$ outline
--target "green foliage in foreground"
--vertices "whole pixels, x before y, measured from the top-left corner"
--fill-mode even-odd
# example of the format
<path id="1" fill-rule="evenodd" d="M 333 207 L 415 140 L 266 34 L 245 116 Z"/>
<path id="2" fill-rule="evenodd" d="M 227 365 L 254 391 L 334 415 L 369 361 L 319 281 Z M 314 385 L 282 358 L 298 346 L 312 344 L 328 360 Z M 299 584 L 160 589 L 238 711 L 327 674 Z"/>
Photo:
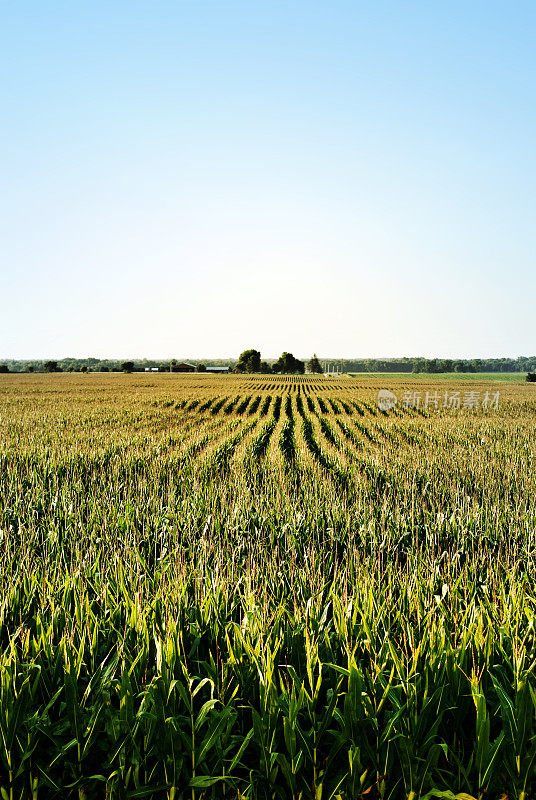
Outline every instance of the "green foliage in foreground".
<path id="1" fill-rule="evenodd" d="M 75 572 L 48 597 L 48 610 L 29 621 L 32 606 L 44 596 L 38 576 L 7 598 L 21 625 L 4 645 L 0 696 L 1 784 L 6 797 L 45 796 L 116 797 L 356 797 L 370 789 L 372 797 L 421 797 L 433 788 L 455 787 L 479 795 L 507 788 L 514 798 L 533 788 L 536 727 L 533 664 L 525 649 L 533 645 L 535 605 L 527 586 L 505 579 L 500 600 L 513 606 L 510 618 L 498 637 L 491 624 L 497 610 L 473 576 L 470 592 L 459 585 L 436 587 L 416 573 L 411 583 L 389 570 L 381 587 L 371 585 L 365 574 L 355 576 L 360 586 L 351 605 L 343 602 L 340 591 L 328 583 L 295 613 L 280 599 L 269 611 L 252 602 L 245 584 L 231 591 L 220 582 L 200 590 L 200 573 L 185 584 L 162 563 L 152 579 L 136 574 L 136 593 L 122 567 L 106 580 L 106 592 L 95 591 L 103 576 L 97 569 Z M 456 606 L 461 612 L 458 627 L 451 622 Z"/>
<path id="2" fill-rule="evenodd" d="M 252 798 L 335 800 L 359 798 L 531 798 L 536 794 L 535 513 L 529 489 L 534 486 L 534 406 L 530 386 L 495 415 L 379 415 L 370 402 L 356 402 L 339 390 L 323 396 L 284 391 L 270 377 L 271 406 L 229 378 L 229 400 L 242 392 L 229 413 L 211 397 L 163 396 L 156 407 L 133 377 L 123 377 L 123 395 L 112 380 L 79 395 L 48 380 L 49 394 L 21 396 L 17 384 L 3 402 L 5 433 L 0 454 L 0 797 L 5 800 L 28 798 Z"/>

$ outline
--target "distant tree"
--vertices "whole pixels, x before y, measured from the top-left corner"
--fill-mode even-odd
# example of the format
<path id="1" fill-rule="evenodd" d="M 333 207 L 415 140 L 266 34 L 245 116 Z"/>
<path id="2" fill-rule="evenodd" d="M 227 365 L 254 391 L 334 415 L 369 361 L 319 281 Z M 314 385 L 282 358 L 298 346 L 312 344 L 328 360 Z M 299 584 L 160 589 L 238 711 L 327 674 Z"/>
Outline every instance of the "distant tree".
<path id="1" fill-rule="evenodd" d="M 279 359 L 273 364 L 272 369 L 274 373 L 295 374 L 303 374 L 305 370 L 305 366 L 304 362 L 294 357 L 293 354 L 287 352 L 283 352 Z"/>
<path id="2" fill-rule="evenodd" d="M 169 368 L 167 364 L 160 364 L 158 368 L 158 370 L 160 373 L 169 371 Z"/>
<path id="3" fill-rule="evenodd" d="M 5 374 L 5 373 L 9 373 L 9 369 L 7 365 L 5 364 L 0 364 L 0 373 Z"/>
<path id="4" fill-rule="evenodd" d="M 412 373 L 421 373 L 427 371 L 426 366 L 426 362 L 424 358 L 415 358 L 413 360 Z"/>
<path id="5" fill-rule="evenodd" d="M 109 372 L 109 367 L 104 365 L 101 365 L 100 368 L 100 372 Z"/>
<path id="6" fill-rule="evenodd" d="M 235 372 L 246 373 L 251 373 L 260 372 L 261 358 L 260 352 L 254 349 L 250 349 L 241 353 L 237 364 L 235 368 Z"/>
<path id="7" fill-rule="evenodd" d="M 88 366 L 84 364 L 80 368 L 80 372 L 85 373 L 86 373 L 89 371 Z"/>
<path id="8" fill-rule="evenodd" d="M 169 371 L 172 372 L 173 372 L 173 368 L 175 367 L 177 363 L 176 359 L 171 359 L 169 366 Z"/>
<path id="9" fill-rule="evenodd" d="M 265 361 L 261 361 L 260 366 L 260 372 L 263 374 L 269 374 L 273 371 L 272 370 L 271 366 Z"/>
<path id="10" fill-rule="evenodd" d="M 536 373 L 528 373 L 526 377 L 526 381 L 529 382 L 536 382 Z"/>
<path id="11" fill-rule="evenodd" d="M 202 363 L 201 363 L 197 365 L 196 370 L 198 373 L 202 373 L 207 371 L 206 365 Z"/>
<path id="12" fill-rule="evenodd" d="M 29 365 L 28 370 L 28 372 L 33 373 L 34 371 L 34 367 L 33 365 Z"/>
<path id="13" fill-rule="evenodd" d="M 55 372 L 59 371 L 58 368 L 58 362 L 53 360 L 49 360 L 44 362 L 44 371 L 47 372 Z"/>
<path id="14" fill-rule="evenodd" d="M 315 353 L 311 359 L 310 358 L 309 364 L 309 368 L 310 372 L 317 374 L 322 374 L 323 370 L 319 360 Z"/>
<path id="15" fill-rule="evenodd" d="M 131 361 L 121 362 L 121 370 L 126 373 L 132 373 L 134 370 L 134 363 Z"/>

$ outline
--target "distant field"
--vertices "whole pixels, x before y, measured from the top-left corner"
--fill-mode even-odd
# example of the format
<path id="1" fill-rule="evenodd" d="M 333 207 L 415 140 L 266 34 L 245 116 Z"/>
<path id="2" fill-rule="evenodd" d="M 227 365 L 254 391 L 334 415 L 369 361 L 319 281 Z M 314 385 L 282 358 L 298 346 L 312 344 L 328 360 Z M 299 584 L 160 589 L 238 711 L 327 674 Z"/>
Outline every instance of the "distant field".
<path id="1" fill-rule="evenodd" d="M 528 798 L 536 796 L 536 505 L 536 393 L 521 375 L 359 375 L 353 378 L 139 374 L 129 375 L 0 375 L 0 787 L 2 800 L 29 798 L 112 798 L 329 800 L 447 798 Z M 401 400 L 393 412 L 381 413 L 375 404 L 379 388 L 390 388 Z M 402 405 L 417 391 L 419 409 Z M 437 401 L 437 410 L 422 408 L 427 396 Z"/>
<path id="2" fill-rule="evenodd" d="M 413 379 L 417 380 L 432 381 L 452 380 L 461 382 L 468 381 L 481 381 L 479 382 L 498 381 L 512 383 L 526 383 L 526 372 L 520 373 L 510 373 L 512 372 L 500 373 L 495 372 L 487 373 L 457 373 L 439 373 L 435 374 L 427 373 L 348 373 L 353 377 L 372 377 L 377 378 L 381 377 L 387 381 L 391 379 L 407 381 Z"/>

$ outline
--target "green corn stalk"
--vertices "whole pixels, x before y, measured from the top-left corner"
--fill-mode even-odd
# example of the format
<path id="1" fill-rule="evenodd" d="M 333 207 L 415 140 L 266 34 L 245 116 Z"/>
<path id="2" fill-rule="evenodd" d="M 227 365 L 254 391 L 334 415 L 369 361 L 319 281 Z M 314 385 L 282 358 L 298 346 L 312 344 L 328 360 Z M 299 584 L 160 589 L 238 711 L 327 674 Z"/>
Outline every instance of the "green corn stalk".
<path id="1" fill-rule="evenodd" d="M 501 731 L 496 740 L 490 743 L 490 719 L 485 696 L 482 692 L 480 683 L 477 677 L 473 676 L 471 680 L 471 692 L 476 711 L 476 724 L 474 758 L 474 767 L 478 782 L 478 798 L 483 797 L 495 776 L 505 736 L 505 730 Z"/>
<path id="2" fill-rule="evenodd" d="M 535 723 L 536 695 L 529 682 L 529 675 L 523 674 L 514 677 L 515 683 L 512 699 L 512 688 L 507 681 L 506 677 L 492 674 L 491 676 L 495 690 L 498 695 L 504 735 L 503 760 L 511 782 L 513 797 L 519 800 L 527 800 L 527 788 L 529 781 L 534 774 L 534 762 L 536 758 L 536 727 Z"/>

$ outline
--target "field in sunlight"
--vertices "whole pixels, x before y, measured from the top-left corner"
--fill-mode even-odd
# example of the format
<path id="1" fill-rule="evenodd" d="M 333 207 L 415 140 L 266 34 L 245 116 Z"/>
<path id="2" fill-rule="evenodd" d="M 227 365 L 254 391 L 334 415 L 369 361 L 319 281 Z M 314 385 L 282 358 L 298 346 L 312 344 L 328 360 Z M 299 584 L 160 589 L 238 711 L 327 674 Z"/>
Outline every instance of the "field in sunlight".
<path id="1" fill-rule="evenodd" d="M 529 798 L 536 793 L 535 528 L 536 387 L 519 380 L 498 384 L 483 376 L 462 376 L 445 382 L 432 376 L 282 377 L 263 375 L 0 375 L 0 541 L 0 787 L 2 799 L 64 797 L 91 798 L 340 798 L 498 797 Z M 383 413 L 375 402 L 380 388 L 394 391 L 398 405 Z"/>

